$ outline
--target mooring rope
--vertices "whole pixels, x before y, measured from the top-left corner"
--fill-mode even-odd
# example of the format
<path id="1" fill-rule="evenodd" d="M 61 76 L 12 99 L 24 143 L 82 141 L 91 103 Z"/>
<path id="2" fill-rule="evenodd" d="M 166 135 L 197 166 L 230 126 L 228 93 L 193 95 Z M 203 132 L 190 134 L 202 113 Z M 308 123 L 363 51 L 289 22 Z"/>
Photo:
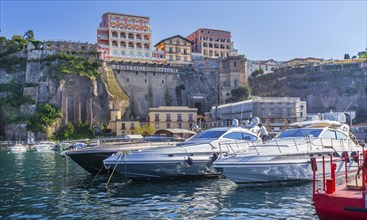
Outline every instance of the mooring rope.
<path id="1" fill-rule="evenodd" d="M 112 177 L 117 166 L 117 165 L 121 158 L 123 154 L 121 153 L 118 158 L 118 160 L 117 160 L 113 170 L 109 178 L 107 183 L 106 184 L 106 188 L 107 188 Z"/>

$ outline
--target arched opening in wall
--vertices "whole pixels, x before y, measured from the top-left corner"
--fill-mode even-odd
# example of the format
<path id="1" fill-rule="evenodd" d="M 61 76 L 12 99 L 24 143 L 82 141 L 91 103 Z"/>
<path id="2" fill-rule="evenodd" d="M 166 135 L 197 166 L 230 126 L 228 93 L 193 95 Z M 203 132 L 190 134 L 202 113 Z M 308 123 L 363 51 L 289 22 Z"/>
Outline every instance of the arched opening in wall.
<path id="1" fill-rule="evenodd" d="M 200 102 L 196 102 L 198 103 L 195 103 L 195 109 L 196 107 L 198 109 L 197 113 L 198 115 L 202 115 L 203 114 L 202 105 Z"/>
<path id="2" fill-rule="evenodd" d="M 134 35 L 131 33 L 128 34 L 128 39 L 131 40 L 135 39 L 134 38 Z"/>
<path id="3" fill-rule="evenodd" d="M 236 87 L 237 89 L 238 85 L 238 80 L 236 78 L 234 81 L 234 87 Z"/>

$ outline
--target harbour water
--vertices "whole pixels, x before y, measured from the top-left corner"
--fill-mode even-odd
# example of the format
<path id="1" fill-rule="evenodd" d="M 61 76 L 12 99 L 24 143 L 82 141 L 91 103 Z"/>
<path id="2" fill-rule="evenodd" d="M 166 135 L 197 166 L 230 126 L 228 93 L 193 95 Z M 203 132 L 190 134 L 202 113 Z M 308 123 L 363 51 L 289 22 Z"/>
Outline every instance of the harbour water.
<path id="1" fill-rule="evenodd" d="M 317 219 L 312 202 L 312 183 L 293 184 L 257 187 L 249 187 L 239 186 L 226 179 L 185 180 L 159 181 L 127 181 L 120 177 L 114 176 L 111 181 L 110 185 L 106 188 L 108 176 L 100 176 L 96 178 L 85 171 L 68 158 L 61 158 L 57 153 L 30 151 L 16 154 L 1 149 L 0 154 L 0 219 L 155 219 Z"/>

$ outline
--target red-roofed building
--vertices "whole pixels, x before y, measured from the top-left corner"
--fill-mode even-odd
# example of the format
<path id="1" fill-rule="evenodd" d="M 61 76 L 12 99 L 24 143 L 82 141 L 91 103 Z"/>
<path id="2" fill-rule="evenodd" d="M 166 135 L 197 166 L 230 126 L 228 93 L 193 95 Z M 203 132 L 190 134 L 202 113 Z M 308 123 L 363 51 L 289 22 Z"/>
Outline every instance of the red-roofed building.
<path id="1" fill-rule="evenodd" d="M 220 57 L 224 58 L 230 56 L 233 49 L 231 41 L 231 32 L 220 30 L 201 28 L 195 31 L 188 36 L 186 38 L 193 43 L 192 48 L 192 53 L 201 53 L 203 57 L 217 58 Z"/>

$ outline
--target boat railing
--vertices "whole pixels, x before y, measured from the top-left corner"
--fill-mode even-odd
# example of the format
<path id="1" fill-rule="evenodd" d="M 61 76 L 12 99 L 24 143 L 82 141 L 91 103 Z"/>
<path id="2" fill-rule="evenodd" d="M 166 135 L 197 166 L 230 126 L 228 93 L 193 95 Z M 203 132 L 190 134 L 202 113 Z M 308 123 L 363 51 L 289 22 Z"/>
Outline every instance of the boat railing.
<path id="1" fill-rule="evenodd" d="M 243 152 L 250 148 L 250 147 L 254 147 L 256 150 L 257 152 L 256 146 L 262 143 L 261 142 L 261 141 L 252 142 L 245 140 L 234 140 L 232 141 L 228 140 L 226 141 L 222 141 L 218 143 L 219 147 L 219 150 L 220 154 L 232 154 L 237 155 L 237 153 Z"/>
<path id="2" fill-rule="evenodd" d="M 351 187 L 355 190 L 359 190 L 366 191 L 367 171 L 367 150 L 363 150 L 365 151 L 352 153 L 349 155 L 343 153 L 342 157 L 333 157 L 333 155 L 328 155 L 329 158 L 325 158 L 325 155 L 321 156 L 321 162 L 317 160 L 320 158 L 314 157 L 311 158 L 311 165 L 313 172 L 313 195 L 318 194 L 331 194 L 335 192 L 337 186 L 346 185 L 346 187 Z M 321 188 L 317 188 L 316 186 L 318 178 L 317 171 L 317 164 L 321 164 L 322 170 L 321 169 L 322 176 L 322 184 Z M 349 172 L 347 164 L 352 160 L 357 163 L 359 169 L 350 171 Z M 337 162 L 344 163 L 345 170 L 336 175 Z M 327 163 L 331 163 L 328 165 L 329 170 L 326 170 Z M 365 193 L 362 194 L 365 196 Z"/>
<path id="3" fill-rule="evenodd" d="M 262 152 L 269 153 L 269 148 L 277 148 L 278 154 L 287 154 L 292 147 L 296 151 L 303 151 L 307 150 L 311 155 L 313 151 L 317 150 L 328 149 L 332 149 L 335 151 L 348 151 L 356 146 L 352 140 L 348 139 L 342 139 L 322 138 L 318 138 L 307 137 L 303 138 L 298 138 L 288 139 L 287 144 L 281 144 L 284 143 L 281 139 L 273 139 L 274 144 L 269 143 L 269 141 L 264 144 L 258 141 L 257 142 L 239 141 L 223 141 L 219 143 L 221 154 L 223 151 L 223 149 L 227 149 L 226 154 L 232 154 L 237 155 L 234 146 L 236 146 L 238 150 L 244 147 L 239 145 L 244 145 L 249 147 L 249 149 L 253 149 L 257 154 L 257 155 L 261 155 Z M 333 146 L 340 145 L 338 150 Z M 259 149 L 263 149 L 262 151 Z"/>

